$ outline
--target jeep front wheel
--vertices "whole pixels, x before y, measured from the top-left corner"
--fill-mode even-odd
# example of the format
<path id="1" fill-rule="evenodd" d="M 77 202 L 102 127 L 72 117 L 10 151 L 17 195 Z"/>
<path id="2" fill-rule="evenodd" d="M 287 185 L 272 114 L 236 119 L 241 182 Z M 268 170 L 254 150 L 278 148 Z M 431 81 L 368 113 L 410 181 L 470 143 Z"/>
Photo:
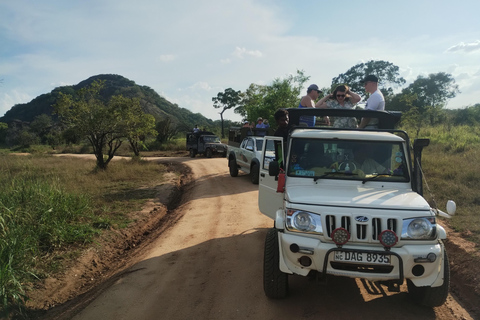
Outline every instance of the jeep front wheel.
<path id="1" fill-rule="evenodd" d="M 237 177 L 238 175 L 238 167 L 236 163 L 235 159 L 230 159 L 229 162 L 229 170 L 231 177 Z"/>
<path id="2" fill-rule="evenodd" d="M 288 293 L 288 274 L 281 272 L 279 268 L 279 256 L 278 231 L 274 228 L 268 230 L 265 241 L 264 258 L 264 268 L 263 273 L 264 291 L 267 297 L 277 299 L 285 298 Z"/>
<path id="3" fill-rule="evenodd" d="M 211 149 L 209 148 L 206 149 L 206 153 L 205 153 L 207 158 L 212 158 L 213 154 Z"/>
<path id="4" fill-rule="evenodd" d="M 450 269 L 447 254 L 444 248 L 444 280 L 442 285 L 438 287 L 432 287 L 428 286 L 424 287 L 419 287 L 415 286 L 411 280 L 407 280 L 408 293 L 414 301 L 420 304 L 430 307 L 435 307 L 440 306 L 445 303 L 448 295 L 450 284 Z"/>

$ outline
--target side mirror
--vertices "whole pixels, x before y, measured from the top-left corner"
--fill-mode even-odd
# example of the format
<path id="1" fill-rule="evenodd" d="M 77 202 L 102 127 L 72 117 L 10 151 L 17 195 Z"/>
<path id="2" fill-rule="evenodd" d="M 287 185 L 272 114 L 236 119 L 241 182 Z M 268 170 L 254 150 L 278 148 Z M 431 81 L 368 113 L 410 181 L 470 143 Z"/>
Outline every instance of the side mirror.
<path id="1" fill-rule="evenodd" d="M 280 167 L 278 162 L 276 158 L 269 163 L 269 169 L 268 167 L 269 172 L 269 176 L 276 176 L 278 175 L 280 171 Z"/>
<path id="2" fill-rule="evenodd" d="M 446 205 L 447 213 L 450 215 L 454 215 L 456 211 L 456 203 L 452 200 L 448 200 Z"/>

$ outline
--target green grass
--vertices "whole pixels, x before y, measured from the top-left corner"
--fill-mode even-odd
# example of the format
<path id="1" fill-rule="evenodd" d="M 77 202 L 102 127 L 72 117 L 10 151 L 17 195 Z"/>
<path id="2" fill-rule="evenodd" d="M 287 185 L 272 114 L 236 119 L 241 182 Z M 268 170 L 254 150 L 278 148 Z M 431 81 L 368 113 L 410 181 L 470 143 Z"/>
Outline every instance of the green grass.
<path id="1" fill-rule="evenodd" d="M 145 161 L 112 161 L 107 171 L 94 171 L 95 161 L 89 160 L 48 156 L 17 156 L 0 154 L 0 310 L 0 318 L 12 312 L 21 312 L 31 284 L 38 278 L 45 278 L 51 273 L 61 270 L 63 255 L 74 255 L 73 249 L 92 243 L 97 235 L 110 229 L 124 228 L 131 222 L 129 214 L 139 210 L 144 202 L 155 196 L 155 186 L 161 182 L 165 169 L 162 165 Z"/>
<path id="2" fill-rule="evenodd" d="M 441 210 L 445 211 L 446 201 L 450 199 L 455 201 L 457 205 L 456 215 L 451 219 L 443 219 L 444 222 L 468 240 L 477 244 L 476 248 L 480 248 L 480 215 L 478 214 L 480 206 L 480 171 L 478 166 L 480 158 L 480 127 L 464 126 L 450 126 L 440 125 L 438 126 L 421 128 L 420 137 L 432 139 L 429 147 L 424 148 L 422 163 L 426 181 L 424 185 L 424 195 L 431 205 L 436 203 Z"/>

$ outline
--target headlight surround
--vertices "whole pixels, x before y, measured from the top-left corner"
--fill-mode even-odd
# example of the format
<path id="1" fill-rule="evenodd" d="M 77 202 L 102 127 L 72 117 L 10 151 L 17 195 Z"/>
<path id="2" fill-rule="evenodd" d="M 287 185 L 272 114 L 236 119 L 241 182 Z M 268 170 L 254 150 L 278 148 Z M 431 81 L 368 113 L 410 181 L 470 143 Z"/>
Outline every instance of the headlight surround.
<path id="1" fill-rule="evenodd" d="M 417 218 L 403 219 L 402 233 L 401 236 L 402 240 L 433 240 L 437 237 L 436 230 L 436 221 L 435 217 L 419 217 Z"/>
<path id="2" fill-rule="evenodd" d="M 287 209 L 286 212 L 286 226 L 288 230 L 296 232 L 308 233 L 319 234 L 323 234 L 323 230 L 321 220 L 321 215 L 301 210 Z"/>

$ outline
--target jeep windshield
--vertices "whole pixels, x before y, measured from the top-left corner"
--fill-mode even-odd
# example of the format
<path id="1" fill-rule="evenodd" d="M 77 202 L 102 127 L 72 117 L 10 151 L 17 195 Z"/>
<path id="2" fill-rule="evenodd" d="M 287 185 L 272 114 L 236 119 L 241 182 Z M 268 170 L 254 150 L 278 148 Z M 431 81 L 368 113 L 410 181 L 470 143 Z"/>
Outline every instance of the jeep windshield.
<path id="1" fill-rule="evenodd" d="M 204 142 L 209 143 L 221 143 L 221 141 L 219 137 L 215 136 L 205 136 L 203 137 L 204 141 Z"/>
<path id="2" fill-rule="evenodd" d="M 288 176 L 318 179 L 339 179 L 358 180 L 363 182 L 376 181 L 409 182 L 408 167 L 402 141 L 378 141 L 326 139 L 295 138 L 291 140 L 290 156 L 288 160 Z"/>

